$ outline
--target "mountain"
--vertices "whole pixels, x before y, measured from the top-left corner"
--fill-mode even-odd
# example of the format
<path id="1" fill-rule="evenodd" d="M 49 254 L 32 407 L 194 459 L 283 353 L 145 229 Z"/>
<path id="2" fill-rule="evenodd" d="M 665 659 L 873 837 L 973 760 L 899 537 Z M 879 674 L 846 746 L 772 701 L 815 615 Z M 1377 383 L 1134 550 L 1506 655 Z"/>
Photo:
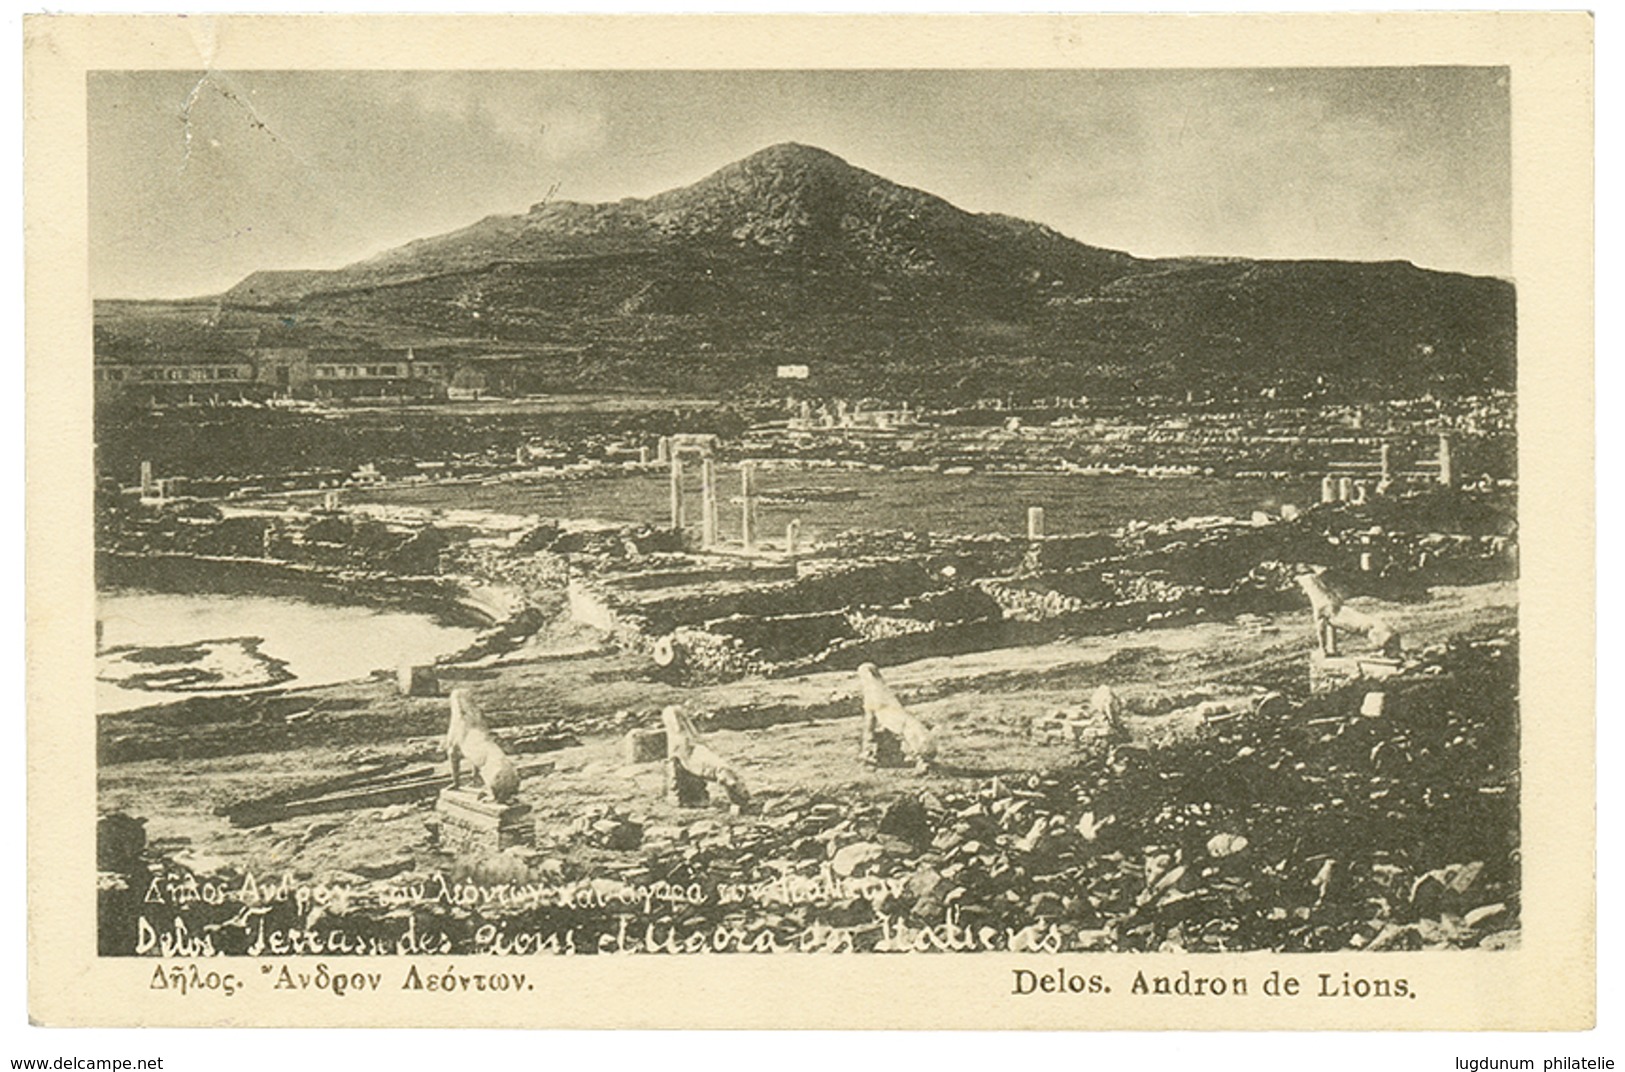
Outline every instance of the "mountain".
<path id="1" fill-rule="evenodd" d="M 257 272 L 226 294 L 232 304 L 276 306 L 310 294 L 396 284 L 498 265 L 543 264 L 609 256 L 701 256 L 723 259 L 781 256 L 815 269 L 848 272 L 882 294 L 891 286 L 974 279 L 972 289 L 1047 287 L 1086 292 L 1125 274 L 1140 262 L 1128 254 L 1085 246 L 1040 225 L 1004 216 L 969 214 L 932 195 L 895 184 L 817 148 L 788 143 L 767 148 L 688 186 L 645 199 L 629 199 L 610 204 L 542 201 L 523 216 L 492 216 L 459 231 L 413 242 L 336 272 Z"/>
<path id="2" fill-rule="evenodd" d="M 220 327 L 260 327 L 262 345 L 418 345 L 469 355 L 499 353 L 516 358 L 530 387 L 627 385 L 692 390 L 770 389 L 777 364 L 808 363 L 825 386 L 961 393 L 1047 392 L 1218 378 L 1269 381 L 1317 376 L 1388 391 L 1437 384 L 1463 389 L 1512 385 L 1515 296 L 1507 282 L 1421 270 L 1407 263 L 1301 262 L 1203 258 L 1151 260 L 1084 244 L 1044 226 L 1004 215 L 968 213 L 929 193 L 903 187 L 811 146 L 773 145 L 679 190 L 606 204 L 544 201 L 520 216 L 494 216 L 333 271 L 255 272 L 220 298 Z"/>

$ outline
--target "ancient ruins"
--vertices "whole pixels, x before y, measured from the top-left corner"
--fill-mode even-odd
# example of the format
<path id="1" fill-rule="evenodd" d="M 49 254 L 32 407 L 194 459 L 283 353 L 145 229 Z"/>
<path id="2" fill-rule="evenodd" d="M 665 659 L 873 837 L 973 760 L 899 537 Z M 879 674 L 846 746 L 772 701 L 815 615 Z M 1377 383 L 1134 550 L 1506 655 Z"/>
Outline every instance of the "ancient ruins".
<path id="1" fill-rule="evenodd" d="M 140 909 L 131 899 L 152 883 L 294 881 L 342 891 L 336 932 L 377 951 L 423 941 L 474 953 L 507 941 L 590 952 L 623 939 L 628 916 L 645 951 L 682 951 L 697 937 L 759 949 L 1307 949 L 1496 946 L 1516 937 L 1516 522 L 1500 405 L 1305 416 L 1284 410 L 1094 417 L 1074 406 L 958 415 L 838 399 L 742 430 L 605 436 L 595 451 L 535 441 L 406 470 L 382 459 L 349 472 L 179 479 L 151 462 L 100 496 L 100 566 L 106 579 L 219 576 L 480 621 L 472 643 L 427 662 L 381 651 L 371 681 L 224 692 L 219 649 L 195 655 L 192 698 L 101 718 L 105 947 L 124 951 L 199 934 L 231 951 L 256 940 L 208 905 Z M 1079 528 L 1057 481 L 1208 479 L 1269 481 L 1279 494 L 1247 510 Z M 956 481 L 1002 479 L 1019 488 L 1000 528 L 875 523 L 890 485 L 924 471 L 950 510 Z M 600 486 L 640 489 L 638 518 L 520 512 L 529 495 L 592 494 Z M 169 812 L 138 804 L 178 756 L 197 769 Z M 140 649 L 107 649 L 104 673 L 170 688 L 180 671 L 142 678 Z M 229 773 L 246 753 L 266 764 L 251 780 Z M 304 928 L 271 913 L 288 942 Z"/>

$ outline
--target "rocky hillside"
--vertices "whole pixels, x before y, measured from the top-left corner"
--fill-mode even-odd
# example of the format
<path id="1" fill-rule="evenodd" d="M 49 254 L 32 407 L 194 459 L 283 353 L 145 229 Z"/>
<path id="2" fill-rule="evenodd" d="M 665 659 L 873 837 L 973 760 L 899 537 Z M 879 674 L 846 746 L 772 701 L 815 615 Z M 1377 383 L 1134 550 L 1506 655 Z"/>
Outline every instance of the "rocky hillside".
<path id="1" fill-rule="evenodd" d="M 1291 262 L 1201 258 L 1150 260 L 1083 244 L 1036 223 L 962 210 L 935 196 L 890 182 L 819 149 L 786 143 L 763 150 L 684 188 L 608 204 L 547 201 L 518 216 L 493 216 L 456 232 L 423 239 L 336 271 L 256 272 L 221 297 L 220 327 L 257 327 L 278 345 L 446 345 L 470 356 L 493 351 L 526 357 L 535 389 L 588 384 L 728 390 L 771 389 L 773 368 L 784 362 L 809 363 L 820 393 L 884 387 L 936 394 L 1093 391 L 1229 379 L 1265 383 L 1324 378 L 1377 393 L 1423 386 L 1469 391 L 1514 383 L 1514 289 L 1503 281 L 1426 271 L 1405 263 Z M 111 312 L 99 319 L 107 335 L 119 335 Z"/>

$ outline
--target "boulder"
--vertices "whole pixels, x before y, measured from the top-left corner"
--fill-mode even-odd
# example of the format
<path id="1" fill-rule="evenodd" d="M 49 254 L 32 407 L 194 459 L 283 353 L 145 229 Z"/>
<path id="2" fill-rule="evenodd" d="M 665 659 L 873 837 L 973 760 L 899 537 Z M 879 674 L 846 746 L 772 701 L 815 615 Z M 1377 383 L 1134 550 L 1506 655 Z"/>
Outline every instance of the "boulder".
<path id="1" fill-rule="evenodd" d="M 929 816 L 923 804 L 915 797 L 903 797 L 892 803 L 883 814 L 878 829 L 879 834 L 898 838 L 915 848 L 922 850 L 931 844 L 934 833 Z"/>
<path id="2" fill-rule="evenodd" d="M 885 852 L 882 846 L 873 842 L 855 842 L 839 850 L 832 859 L 831 868 L 840 877 L 856 877 L 868 873 L 875 863 L 884 858 Z"/>

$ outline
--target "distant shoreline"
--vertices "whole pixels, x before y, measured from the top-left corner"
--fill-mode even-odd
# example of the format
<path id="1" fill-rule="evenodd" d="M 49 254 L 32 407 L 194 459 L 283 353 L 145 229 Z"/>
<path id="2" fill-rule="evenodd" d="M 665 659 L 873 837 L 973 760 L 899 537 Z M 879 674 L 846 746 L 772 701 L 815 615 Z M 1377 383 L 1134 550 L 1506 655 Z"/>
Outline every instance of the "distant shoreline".
<path id="1" fill-rule="evenodd" d="M 501 621 L 491 608 L 454 579 L 358 576 L 273 560 L 174 554 L 132 554 L 98 550 L 96 557 L 96 587 L 98 595 L 122 589 L 139 589 L 178 594 L 285 596 L 310 602 L 352 606 L 380 606 L 426 614 L 445 625 L 487 628 Z"/>

